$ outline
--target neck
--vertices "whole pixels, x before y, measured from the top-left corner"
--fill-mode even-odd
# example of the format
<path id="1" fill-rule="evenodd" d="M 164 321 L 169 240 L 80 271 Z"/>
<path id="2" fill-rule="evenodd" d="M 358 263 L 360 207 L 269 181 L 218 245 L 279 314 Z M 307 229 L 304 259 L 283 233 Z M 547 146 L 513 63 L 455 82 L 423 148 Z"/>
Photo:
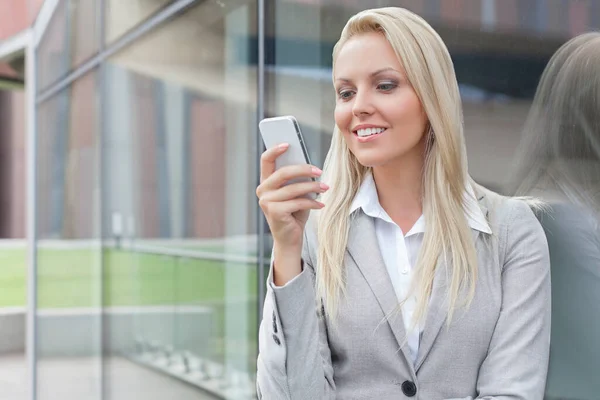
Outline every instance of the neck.
<path id="1" fill-rule="evenodd" d="M 373 167 L 373 176 L 376 184 L 379 201 L 382 207 L 394 222 L 401 228 L 406 234 L 422 214 L 422 184 L 424 161 L 424 152 L 419 151 L 412 154 L 408 154 L 402 158 L 381 166 Z"/>

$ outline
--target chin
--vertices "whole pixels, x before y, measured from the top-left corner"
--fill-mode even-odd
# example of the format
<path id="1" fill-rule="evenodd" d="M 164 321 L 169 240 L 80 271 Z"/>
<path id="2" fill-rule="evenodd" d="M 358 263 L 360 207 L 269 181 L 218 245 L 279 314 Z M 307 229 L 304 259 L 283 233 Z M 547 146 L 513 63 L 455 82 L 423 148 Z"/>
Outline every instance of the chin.
<path id="1" fill-rule="evenodd" d="M 387 160 L 382 157 L 380 156 L 382 155 L 370 154 L 358 154 L 360 155 L 355 155 L 358 161 L 362 166 L 371 168 L 386 164 Z"/>

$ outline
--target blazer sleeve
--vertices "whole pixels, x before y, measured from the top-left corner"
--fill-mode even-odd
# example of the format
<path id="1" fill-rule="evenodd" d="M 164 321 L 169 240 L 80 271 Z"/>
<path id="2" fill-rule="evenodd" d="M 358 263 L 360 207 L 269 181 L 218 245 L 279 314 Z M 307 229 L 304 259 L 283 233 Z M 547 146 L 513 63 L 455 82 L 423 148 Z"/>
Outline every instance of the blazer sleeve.
<path id="1" fill-rule="evenodd" d="M 517 200 L 511 200 L 512 206 L 503 232 L 504 240 L 500 239 L 500 253 L 504 242 L 504 260 L 502 268 L 502 309 L 491 340 L 488 353 L 480 369 L 477 383 L 478 395 L 476 399 L 489 400 L 543 400 L 549 359 L 551 302 L 550 281 L 550 261 L 547 241 L 543 229 L 527 204 Z M 472 400 L 472 396 L 467 398 L 453 400 Z"/>
<path id="2" fill-rule="evenodd" d="M 293 400 L 335 399 L 335 387 L 330 350 L 328 344 L 326 327 L 321 307 L 317 305 L 314 286 L 315 278 L 314 265 L 311 260 L 308 239 L 305 233 L 303 249 L 303 271 L 284 286 L 276 287 L 272 281 L 273 263 L 272 259 L 267 284 L 267 291 L 263 309 L 263 316 L 259 330 L 259 353 L 257 363 L 257 393 L 259 399 L 274 400 Z"/>

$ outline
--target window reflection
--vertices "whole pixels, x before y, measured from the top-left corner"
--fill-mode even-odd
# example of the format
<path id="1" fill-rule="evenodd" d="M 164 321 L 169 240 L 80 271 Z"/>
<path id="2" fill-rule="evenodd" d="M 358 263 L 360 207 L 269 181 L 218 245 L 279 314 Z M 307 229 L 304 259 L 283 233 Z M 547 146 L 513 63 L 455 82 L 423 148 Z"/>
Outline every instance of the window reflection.
<path id="1" fill-rule="evenodd" d="M 104 4 L 107 21 L 106 30 L 106 42 L 109 43 L 113 41 L 160 10 L 174 0 L 130 0 L 126 1 L 118 0 L 106 0 Z"/>
<path id="2" fill-rule="evenodd" d="M 38 49 L 38 61 L 40 66 L 37 70 L 38 74 L 38 80 L 37 84 L 38 90 L 43 90 L 67 75 L 70 71 L 89 59 L 99 51 L 99 39 L 97 22 L 98 18 L 98 0 L 59 0 L 49 23 L 47 31 L 41 40 Z"/>
<path id="3" fill-rule="evenodd" d="M 163 370 L 217 395 L 232 396 L 236 391 L 247 398 L 252 396 L 256 354 L 257 316 L 257 209 L 254 194 L 257 172 L 256 67 L 248 64 L 254 41 L 256 5 L 252 2 L 223 3 L 203 2 L 160 27 L 110 59 L 106 66 L 106 123 L 103 158 L 105 185 L 103 196 L 103 234 L 107 243 L 105 256 L 106 282 L 110 289 L 105 299 L 114 307 L 136 307 L 124 325 L 116 315 L 109 318 L 108 345 L 113 354 Z M 111 373 L 109 387 L 118 388 L 125 384 L 122 377 Z M 119 368 L 116 357 L 109 368 Z M 111 395 L 120 399 L 116 388 Z"/>
<path id="4" fill-rule="evenodd" d="M 94 99 L 96 73 L 92 71 L 56 96 L 39 105 L 38 122 L 36 203 L 37 207 L 37 347 L 37 387 L 39 399 L 50 399 L 57 395 L 63 398 L 98 399 L 101 382 L 101 314 L 102 298 L 99 183 L 99 138 L 96 128 L 96 105 Z M 71 368 L 74 362 L 78 368 Z M 69 371 L 68 375 L 59 371 Z"/>

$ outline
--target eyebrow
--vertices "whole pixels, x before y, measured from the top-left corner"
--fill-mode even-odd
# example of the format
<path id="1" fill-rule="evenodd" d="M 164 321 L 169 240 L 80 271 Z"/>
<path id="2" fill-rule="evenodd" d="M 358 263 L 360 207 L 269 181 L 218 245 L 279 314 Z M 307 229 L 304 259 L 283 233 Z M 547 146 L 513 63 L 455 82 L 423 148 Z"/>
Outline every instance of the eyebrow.
<path id="1" fill-rule="evenodd" d="M 386 67 L 388 68 L 383 68 L 376 71 L 370 74 L 370 77 L 372 77 L 376 76 L 385 72 L 393 71 L 394 72 L 399 73 L 401 72 L 391 67 Z M 347 78 L 336 78 L 336 81 L 350 82 L 351 80 Z"/>

